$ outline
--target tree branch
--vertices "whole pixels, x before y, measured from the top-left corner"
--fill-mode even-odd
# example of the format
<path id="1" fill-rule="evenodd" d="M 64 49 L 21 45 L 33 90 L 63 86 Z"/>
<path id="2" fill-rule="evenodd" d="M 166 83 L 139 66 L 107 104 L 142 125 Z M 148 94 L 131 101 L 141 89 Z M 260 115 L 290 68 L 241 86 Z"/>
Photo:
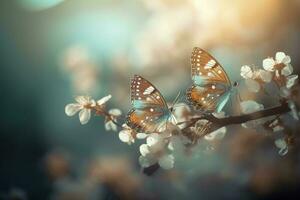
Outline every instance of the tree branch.
<path id="1" fill-rule="evenodd" d="M 224 118 L 218 118 L 211 114 L 205 115 L 195 118 L 193 118 L 189 124 L 185 127 L 182 130 L 182 132 L 188 131 L 190 127 L 193 127 L 198 120 L 208 120 L 212 124 L 208 132 L 201 136 L 202 137 L 220 128 L 225 126 L 237 124 L 241 124 L 249 121 L 271 116 L 276 115 L 284 114 L 291 111 L 289 107 L 287 102 L 282 102 L 280 106 L 278 106 L 271 108 L 255 112 L 248 114 L 237 116 L 231 116 Z M 149 176 L 153 175 L 159 168 L 159 166 L 157 163 L 152 166 L 143 169 L 144 174 L 148 175 Z"/>

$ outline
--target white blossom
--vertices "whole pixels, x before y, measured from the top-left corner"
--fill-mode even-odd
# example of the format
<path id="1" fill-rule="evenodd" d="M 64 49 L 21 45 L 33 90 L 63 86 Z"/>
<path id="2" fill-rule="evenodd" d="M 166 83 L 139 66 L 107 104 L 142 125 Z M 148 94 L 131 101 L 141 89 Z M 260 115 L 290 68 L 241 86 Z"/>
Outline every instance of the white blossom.
<path id="1" fill-rule="evenodd" d="M 107 101 L 111 99 L 112 96 L 110 95 L 108 95 L 104 97 L 97 101 L 97 105 L 102 106 L 100 105 L 104 105 Z"/>
<path id="2" fill-rule="evenodd" d="M 91 114 L 91 110 L 95 105 L 96 107 L 96 102 L 88 96 L 77 96 L 75 99 L 77 103 L 73 103 L 66 105 L 65 110 L 66 115 L 71 116 L 75 115 L 78 111 L 79 113 L 79 118 L 80 122 L 82 125 L 86 124 L 90 120 Z"/>
<path id="3" fill-rule="evenodd" d="M 278 138 L 275 142 L 275 146 L 279 149 L 279 152 L 278 153 L 282 156 L 286 155 L 288 152 L 288 146 L 285 140 L 281 138 L 279 140 Z"/>
<path id="4" fill-rule="evenodd" d="M 225 127 L 221 127 L 223 128 L 217 129 L 217 130 L 210 133 L 204 136 L 204 140 L 205 139 L 209 141 L 215 140 L 219 140 L 223 138 L 225 135 L 227 131 L 227 128 Z"/>
<path id="5" fill-rule="evenodd" d="M 268 71 L 272 71 L 272 73 L 275 69 L 274 68 L 275 63 L 276 64 L 275 60 L 272 58 L 267 58 L 263 60 L 263 68 Z"/>
<path id="6" fill-rule="evenodd" d="M 107 115 L 105 122 L 105 128 L 108 132 L 110 130 L 114 131 L 117 131 L 117 127 L 116 123 L 117 121 L 117 117 L 118 117 L 122 114 L 121 110 L 117 109 L 110 109 L 108 113 L 109 114 L 109 118 Z"/>
<path id="7" fill-rule="evenodd" d="M 149 134 L 143 133 L 137 133 L 136 136 L 137 139 L 145 139 L 148 135 Z"/>
<path id="8" fill-rule="evenodd" d="M 243 78 L 248 79 L 252 79 L 254 74 L 254 73 L 250 66 L 246 65 L 245 65 L 241 67 L 241 70 L 240 74 Z"/>
<path id="9" fill-rule="evenodd" d="M 284 130 L 283 126 L 280 124 L 279 125 L 279 120 L 277 119 L 275 120 L 271 123 L 269 125 L 269 129 L 270 127 L 273 131 L 274 132 L 278 132 Z"/>
<path id="10" fill-rule="evenodd" d="M 255 92 L 255 93 L 259 91 L 261 87 L 259 82 L 263 82 L 267 83 L 271 82 L 273 76 L 271 72 L 264 70 L 261 69 L 257 70 L 253 69 L 249 66 L 247 65 L 245 65 L 241 67 L 241 70 L 240 75 L 245 79 L 245 83 L 247 87 L 250 91 Z"/>
<path id="11" fill-rule="evenodd" d="M 257 101 L 250 100 L 246 100 L 248 101 L 243 101 L 240 103 L 242 112 L 245 114 L 249 114 L 263 109 L 264 107 L 263 105 L 256 102 Z"/>
<path id="12" fill-rule="evenodd" d="M 280 92 L 279 93 L 281 97 L 288 98 L 290 96 L 291 92 L 287 87 L 284 86 L 280 88 Z"/>
<path id="13" fill-rule="evenodd" d="M 291 62 L 291 58 L 283 52 L 277 52 L 275 57 L 275 61 L 273 58 L 267 58 L 263 60 L 263 67 L 265 70 L 273 72 L 276 71 L 276 75 L 277 77 L 279 76 L 278 71 L 279 70 L 281 71 L 281 75 L 286 76 L 288 76 L 292 74 L 293 70 L 293 68 L 290 63 Z"/>
<path id="14" fill-rule="evenodd" d="M 167 148 L 170 137 L 168 134 L 158 133 L 153 133 L 148 136 L 146 140 L 146 144 L 142 144 L 140 147 L 140 151 L 141 155 L 139 159 L 139 162 L 142 167 L 148 167 L 154 164 L 154 163 L 158 163 L 163 169 L 169 169 L 173 168 L 174 164 L 174 156 L 170 153 L 168 148 Z"/>
<path id="15" fill-rule="evenodd" d="M 123 124 L 122 127 L 124 129 L 119 132 L 119 138 L 121 141 L 130 145 L 135 142 L 135 137 L 134 139 L 135 132 L 134 130 L 130 128 L 127 124 Z"/>
<path id="16" fill-rule="evenodd" d="M 298 77 L 298 75 L 291 75 L 287 77 L 286 84 L 286 88 L 290 89 L 290 88 L 296 84 Z"/>
<path id="17" fill-rule="evenodd" d="M 289 98 L 291 94 L 291 88 L 296 84 L 298 79 L 298 75 L 291 75 L 286 77 L 286 81 L 285 86 L 280 87 L 280 93 L 279 91 L 280 96 L 285 98 Z"/>
<path id="18" fill-rule="evenodd" d="M 294 102 L 290 100 L 289 102 L 288 100 L 288 105 L 291 111 L 290 113 L 295 120 L 299 120 L 299 117 L 298 112 L 296 106 Z"/>
<path id="19" fill-rule="evenodd" d="M 164 169 L 172 169 L 174 166 L 174 161 L 175 163 L 174 159 L 175 160 L 173 155 L 171 154 L 165 154 L 159 158 L 158 163 L 160 166 L 161 167 Z"/>

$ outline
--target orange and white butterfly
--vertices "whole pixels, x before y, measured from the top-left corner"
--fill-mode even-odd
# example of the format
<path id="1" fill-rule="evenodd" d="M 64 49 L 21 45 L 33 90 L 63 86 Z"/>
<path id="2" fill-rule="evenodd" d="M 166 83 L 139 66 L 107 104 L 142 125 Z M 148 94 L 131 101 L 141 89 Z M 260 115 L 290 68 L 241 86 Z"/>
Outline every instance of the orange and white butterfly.
<path id="1" fill-rule="evenodd" d="M 232 85 L 227 74 L 215 58 L 201 48 L 195 47 L 193 50 L 191 57 L 191 72 L 193 83 L 192 87 L 187 90 L 187 98 L 196 108 L 204 112 L 220 112 L 224 107 L 230 98 L 230 97 L 233 92 L 233 87 L 237 86 L 236 82 Z"/>
<path id="2" fill-rule="evenodd" d="M 134 78 L 131 81 L 131 102 L 133 107 L 127 115 L 126 124 L 130 127 L 138 132 L 148 133 L 159 132 L 163 131 L 166 127 L 168 122 L 176 123 L 176 120 L 173 115 L 161 93 L 157 90 L 155 86 L 148 81 L 142 77 L 134 74 Z"/>

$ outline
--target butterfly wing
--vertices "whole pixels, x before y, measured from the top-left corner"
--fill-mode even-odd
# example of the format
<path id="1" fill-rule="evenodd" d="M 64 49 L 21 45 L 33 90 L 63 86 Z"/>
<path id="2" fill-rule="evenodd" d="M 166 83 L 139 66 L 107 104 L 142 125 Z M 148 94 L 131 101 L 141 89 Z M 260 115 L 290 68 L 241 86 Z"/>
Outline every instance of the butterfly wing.
<path id="1" fill-rule="evenodd" d="M 164 126 L 169 118 L 170 112 L 165 101 L 163 97 L 157 89 L 148 81 L 140 76 L 135 75 L 131 82 L 131 102 L 133 107 L 128 113 L 126 122 L 128 126 L 134 129 L 139 132 L 152 133 L 156 131 L 160 131 Z"/>
<path id="2" fill-rule="evenodd" d="M 187 98 L 197 109 L 209 112 L 213 112 L 215 111 L 220 112 L 226 104 L 229 99 L 231 91 L 231 84 L 227 74 L 215 58 L 205 51 L 197 47 L 196 46 L 193 50 L 191 58 L 191 71 L 193 83 L 194 83 L 192 87 L 187 90 Z"/>

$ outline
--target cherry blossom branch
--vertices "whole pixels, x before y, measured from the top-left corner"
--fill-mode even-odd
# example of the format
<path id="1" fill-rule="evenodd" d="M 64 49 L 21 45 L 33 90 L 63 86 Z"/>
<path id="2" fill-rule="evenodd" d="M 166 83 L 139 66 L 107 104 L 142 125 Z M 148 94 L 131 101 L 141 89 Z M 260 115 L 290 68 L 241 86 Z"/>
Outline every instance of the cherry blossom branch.
<path id="1" fill-rule="evenodd" d="M 181 130 L 183 131 L 181 132 L 187 132 L 190 128 L 194 126 L 197 121 L 202 120 L 208 120 L 212 124 L 209 130 L 204 134 L 199 137 L 202 137 L 216 130 L 225 126 L 237 124 L 241 124 L 252 120 L 256 120 L 262 118 L 277 115 L 284 114 L 291 111 L 287 102 L 286 101 L 281 103 L 281 105 L 271 108 L 255 112 L 248 114 L 237 116 L 231 116 L 224 118 L 218 118 L 211 114 L 200 116 L 202 117 L 193 118 L 189 124 Z M 153 175 L 160 167 L 157 163 L 149 167 L 143 169 L 143 173 L 149 176 Z"/>

